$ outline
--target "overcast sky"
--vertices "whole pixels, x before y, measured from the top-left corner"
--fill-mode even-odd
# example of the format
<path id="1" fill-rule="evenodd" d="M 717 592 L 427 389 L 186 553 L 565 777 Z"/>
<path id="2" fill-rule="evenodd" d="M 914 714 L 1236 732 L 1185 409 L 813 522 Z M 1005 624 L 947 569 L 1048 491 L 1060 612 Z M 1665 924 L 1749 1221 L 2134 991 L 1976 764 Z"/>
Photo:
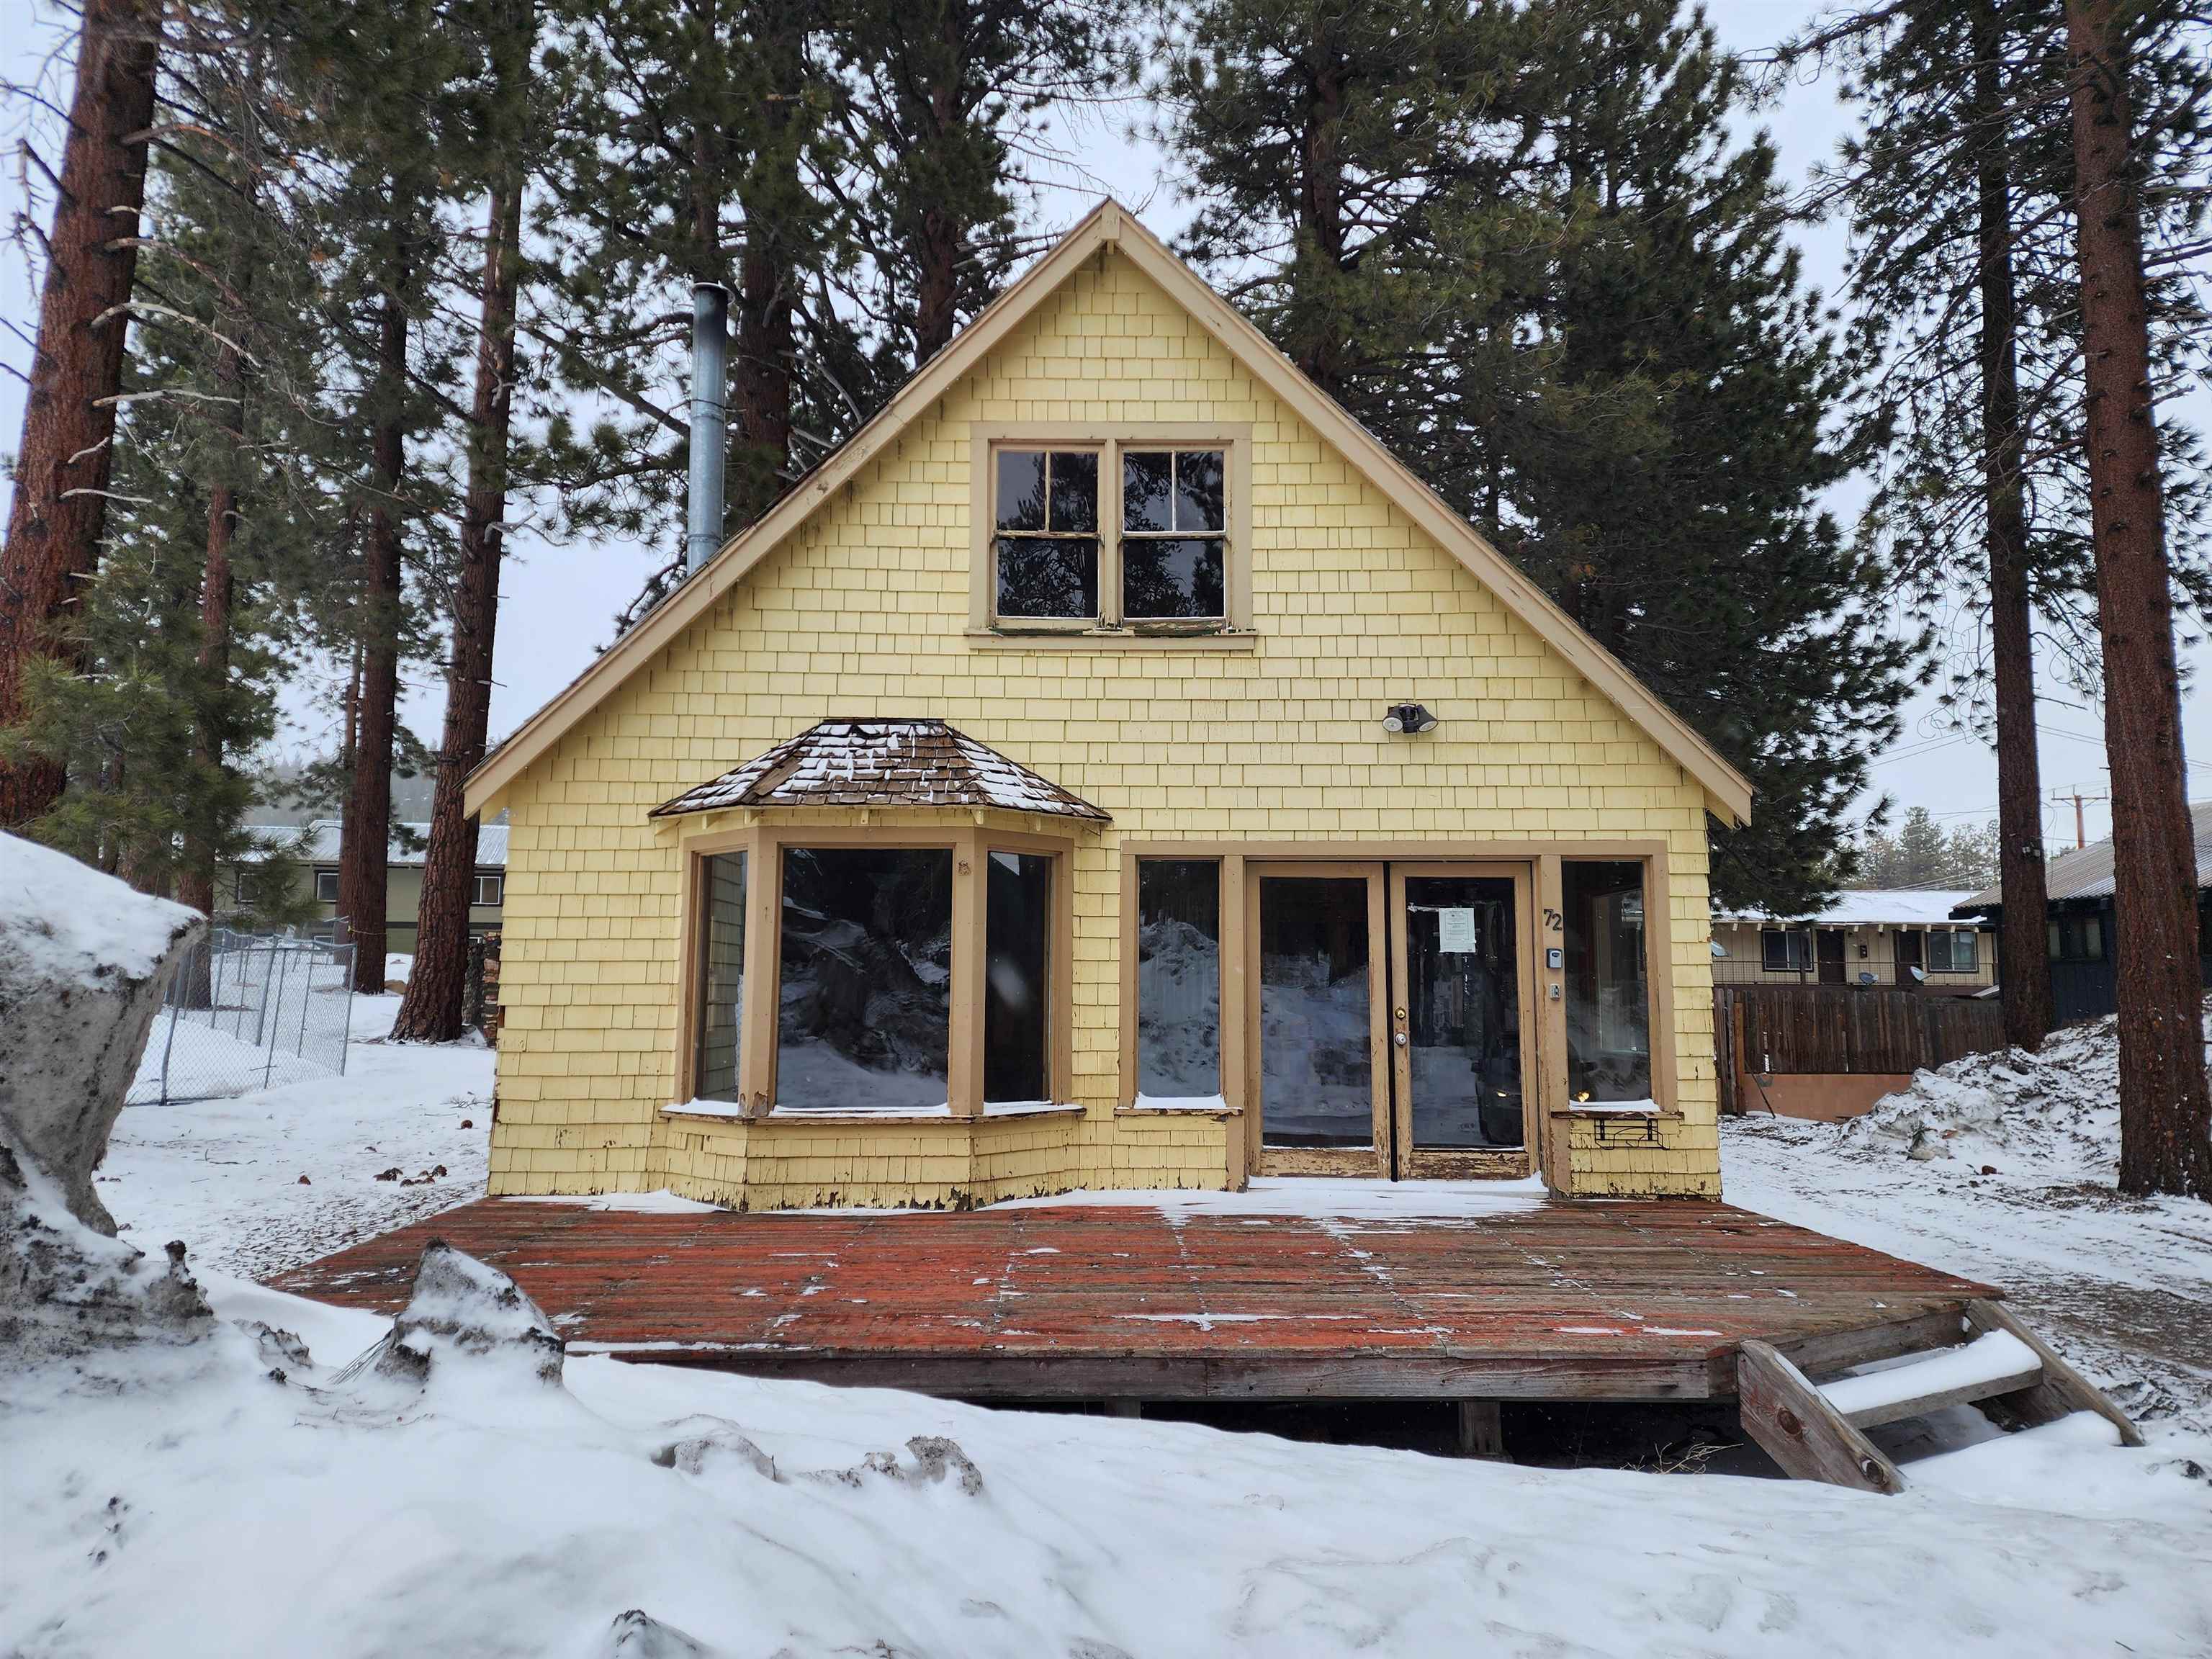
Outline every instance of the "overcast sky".
<path id="1" fill-rule="evenodd" d="M 495 737 L 510 731 L 585 665 L 611 634 L 610 617 L 635 592 L 655 561 L 642 546 L 613 541 L 553 546 L 515 537 L 505 568 L 492 726 Z M 1922 805 L 1952 823 L 1981 823 L 1996 814 L 1995 760 L 1982 742 L 1948 729 L 1931 695 L 1908 702 L 1903 734 L 1878 760 L 1865 808 L 1884 792 L 1901 807 Z M 1188 216 L 1161 154 L 1123 131 L 1136 112 L 1124 110 L 1103 119 L 1086 119 L 1067 137 L 1078 165 L 1059 170 L 1042 208 L 1051 224 L 1072 223 L 1104 189 L 1134 208 L 1154 232 L 1172 239 Z M 2039 715 L 2043 781 L 2048 795 L 2072 790 L 2099 796 L 2107 790 L 2099 710 L 2049 686 Z M 1786 99 L 1750 118 L 1773 135 L 1787 179 L 1802 180 L 1814 163 L 1832 154 L 1850 120 L 1826 82 L 1795 88 Z M 1707 11 L 1726 45 L 1747 52 L 1770 47 L 1821 8 L 1820 0 L 1708 0 Z M 0 56 L 9 80 L 24 80 L 64 38 L 64 15 L 34 0 L 0 0 Z M 20 247 L 0 248 L 0 315 L 27 334 L 35 325 L 35 305 Z M 1810 227 L 1802 237 L 1808 282 L 1829 292 L 1839 286 L 1845 250 L 1840 226 Z M 434 744 L 442 692 L 434 670 L 417 665 L 406 675 L 404 719 Z M 292 696 L 288 749 L 302 755 L 324 750 L 332 742 L 327 720 L 306 696 Z M 21 200 L 14 145 L 25 131 L 25 112 L 14 109 L 4 125 L 10 161 L 0 180 L 0 214 L 11 222 Z M 2193 689 L 2185 698 L 2185 730 L 2191 755 L 2212 757 L 2212 708 Z M 16 374 L 0 375 L 0 444 L 12 455 L 20 430 L 22 383 Z M 2046 809 L 2045 829 L 2054 845 L 2072 842 L 2075 809 L 2055 802 Z M 21 370 L 29 351 L 12 331 L 0 336 L 0 359 Z M 2212 797 L 2212 761 L 2191 763 L 2192 794 Z M 2109 811 L 2102 800 L 2085 809 L 2092 840 L 2108 832 Z M 2203 427 L 2212 403 L 2201 386 L 2180 405 Z M 1847 519 L 1863 491 L 1840 490 L 1832 505 Z M 2203 669 L 2208 653 L 2197 652 L 2191 666 Z"/>

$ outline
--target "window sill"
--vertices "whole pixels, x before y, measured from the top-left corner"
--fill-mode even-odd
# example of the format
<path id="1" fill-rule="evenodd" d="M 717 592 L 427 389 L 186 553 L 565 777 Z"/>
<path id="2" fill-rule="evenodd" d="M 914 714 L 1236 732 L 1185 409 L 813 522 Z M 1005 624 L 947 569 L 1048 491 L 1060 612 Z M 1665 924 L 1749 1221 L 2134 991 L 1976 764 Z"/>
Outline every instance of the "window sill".
<path id="1" fill-rule="evenodd" d="M 1066 650 L 1116 649 L 1232 652 L 1250 652 L 1256 649 L 1258 635 L 1250 630 L 1223 630 L 1187 633 L 1134 631 L 1128 629 L 1021 630 L 1001 629 L 969 629 L 965 635 L 972 648 L 989 650 Z"/>
<path id="2" fill-rule="evenodd" d="M 808 1125 L 854 1126 L 973 1123 L 1030 1117 L 1080 1116 L 1085 1109 L 1081 1104 L 1068 1103 L 989 1103 L 973 1118 L 957 1117 L 948 1106 L 879 1110 L 835 1109 L 775 1108 L 760 1115 L 732 1103 L 694 1101 L 662 1107 L 662 1116 L 742 1123 L 753 1127 Z"/>
<path id="3" fill-rule="evenodd" d="M 1682 1116 L 1680 1112 L 1662 1106 L 1651 1100 L 1573 1103 L 1553 1109 L 1552 1115 L 1556 1117 L 1616 1120 L 1680 1121 Z"/>
<path id="4" fill-rule="evenodd" d="M 1231 1106 L 1219 1096 L 1184 1099 L 1139 1097 L 1136 1102 L 1120 1104 L 1115 1107 L 1115 1116 L 1149 1116 L 1232 1118 L 1243 1115 L 1242 1108 Z"/>

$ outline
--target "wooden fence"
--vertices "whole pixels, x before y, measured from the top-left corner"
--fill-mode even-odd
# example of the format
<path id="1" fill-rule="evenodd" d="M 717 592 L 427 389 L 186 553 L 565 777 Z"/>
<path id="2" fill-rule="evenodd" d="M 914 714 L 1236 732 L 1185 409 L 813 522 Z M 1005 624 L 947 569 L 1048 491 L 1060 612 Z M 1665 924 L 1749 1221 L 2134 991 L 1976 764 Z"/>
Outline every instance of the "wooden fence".
<path id="1" fill-rule="evenodd" d="M 1999 1000 L 1935 996 L 1915 991 L 1861 988 L 1724 985 L 1715 988 L 1715 1029 L 1721 1108 L 1725 1114 L 1746 1109 L 1736 1097 L 1740 1053 L 1742 1071 L 1781 1074 L 1904 1073 L 1936 1067 L 1970 1054 L 1995 1051 L 2006 1047 Z"/>

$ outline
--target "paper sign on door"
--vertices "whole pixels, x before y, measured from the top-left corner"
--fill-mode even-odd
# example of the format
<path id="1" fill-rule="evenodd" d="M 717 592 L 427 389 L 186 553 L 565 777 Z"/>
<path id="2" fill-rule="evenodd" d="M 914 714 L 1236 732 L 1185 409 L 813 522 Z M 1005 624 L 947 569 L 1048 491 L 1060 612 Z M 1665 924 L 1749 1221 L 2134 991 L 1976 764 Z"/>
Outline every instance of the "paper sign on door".
<path id="1" fill-rule="evenodd" d="M 1478 949 L 1474 911 L 1474 908 L 1444 908 L 1439 909 L 1439 951 L 1446 953 L 1473 953 Z"/>

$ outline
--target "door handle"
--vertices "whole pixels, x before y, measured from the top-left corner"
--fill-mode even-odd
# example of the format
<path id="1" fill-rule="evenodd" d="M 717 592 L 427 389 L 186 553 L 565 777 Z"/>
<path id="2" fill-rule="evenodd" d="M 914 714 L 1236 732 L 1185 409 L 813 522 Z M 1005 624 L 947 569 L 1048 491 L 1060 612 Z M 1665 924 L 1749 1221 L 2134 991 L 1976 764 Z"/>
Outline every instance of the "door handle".
<path id="1" fill-rule="evenodd" d="M 1402 1048 L 1408 1046 L 1409 1039 L 1407 1033 L 1402 1030 L 1395 1033 L 1394 1041 L 1396 1046 Z"/>

